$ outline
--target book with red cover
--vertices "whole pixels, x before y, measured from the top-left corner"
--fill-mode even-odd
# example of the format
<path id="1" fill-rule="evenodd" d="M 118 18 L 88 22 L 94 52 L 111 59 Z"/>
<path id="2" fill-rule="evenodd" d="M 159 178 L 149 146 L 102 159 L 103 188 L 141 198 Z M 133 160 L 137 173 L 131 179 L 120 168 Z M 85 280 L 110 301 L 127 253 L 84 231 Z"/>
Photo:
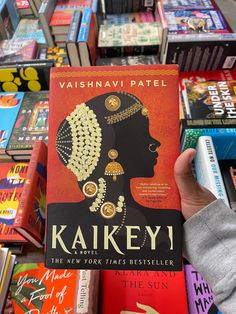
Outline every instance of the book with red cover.
<path id="1" fill-rule="evenodd" d="M 47 155 L 47 147 L 45 143 L 41 141 L 36 141 L 34 145 L 32 153 L 29 164 L 29 168 L 26 177 L 26 182 L 21 198 L 18 209 L 13 226 L 21 235 L 38 247 L 43 247 L 42 242 L 44 237 L 46 197 L 46 177 Z"/>
<path id="2" fill-rule="evenodd" d="M 48 156 L 46 266 L 50 268 L 131 269 L 182 270 L 181 250 L 181 217 L 179 196 L 173 175 L 174 163 L 179 153 L 178 71 L 177 66 L 161 65 L 145 65 L 125 67 L 91 67 L 54 69 L 51 71 Z"/>
<path id="3" fill-rule="evenodd" d="M 86 314 L 92 314 L 97 313 L 99 273 L 98 271 L 82 270 L 50 270 L 45 267 L 43 263 L 27 263 L 23 264 L 19 264 L 15 266 L 10 287 L 11 295 L 11 301 L 14 309 L 14 313 L 49 313 Z"/>
<path id="4" fill-rule="evenodd" d="M 147 271 L 121 271 L 116 270 L 112 271 L 101 271 L 101 314 L 136 314 L 140 313 L 165 314 L 188 314 L 184 272 L 169 272 Z"/>
<path id="5" fill-rule="evenodd" d="M 17 213 L 18 207 L 25 183 L 28 169 L 28 163 L 22 162 L 16 163 L 12 162 L 1 163 L 0 170 L 0 243 L 11 242 L 19 243 L 23 243 L 27 242 L 24 238 L 15 231 L 13 227 L 15 217 Z"/>

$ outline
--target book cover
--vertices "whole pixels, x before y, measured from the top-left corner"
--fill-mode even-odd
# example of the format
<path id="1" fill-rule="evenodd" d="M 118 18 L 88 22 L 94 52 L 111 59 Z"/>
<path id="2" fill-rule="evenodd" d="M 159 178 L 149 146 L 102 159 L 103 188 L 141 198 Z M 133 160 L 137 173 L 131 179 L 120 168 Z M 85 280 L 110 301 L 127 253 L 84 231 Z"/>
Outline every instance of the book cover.
<path id="1" fill-rule="evenodd" d="M 229 200 L 230 206 L 235 212 L 236 208 L 236 160 L 234 159 L 228 159 L 224 160 L 218 160 L 221 172 L 225 187 L 227 195 Z"/>
<path id="2" fill-rule="evenodd" d="M 50 270 L 46 268 L 43 263 L 26 263 L 24 264 L 19 264 L 15 266 L 10 287 L 11 295 L 11 300 L 14 308 L 14 312 L 19 314 L 24 313 L 53 313 L 62 314 L 66 313 L 81 314 L 92 314 L 97 313 L 98 290 L 99 276 L 99 272 L 90 270 Z"/>
<path id="3" fill-rule="evenodd" d="M 165 314 L 188 314 L 187 307 L 187 301 L 185 284 L 184 271 L 178 272 L 140 271 L 123 271 L 116 270 L 112 271 L 101 271 L 101 314 L 136 314 L 140 313 Z"/>
<path id="4" fill-rule="evenodd" d="M 85 66 L 96 65 L 97 51 L 97 36 L 98 38 L 95 16 L 93 13 L 91 8 L 84 7 L 83 14 L 82 13 L 81 23 L 78 35 L 77 41 L 79 52 L 82 67 L 83 66 Z"/>
<path id="5" fill-rule="evenodd" d="M 22 103 L 24 97 L 24 93 L 23 92 L 20 92 L 16 93 L 0 93 L 0 114 L 1 118 L 0 127 L 0 150 L 1 154 L 4 154 L 14 126 L 16 119 Z"/>
<path id="6" fill-rule="evenodd" d="M 49 99 L 49 95 L 47 91 L 40 91 L 42 92 L 26 93 L 14 127 L 13 131 L 8 144 L 7 149 L 8 154 L 13 155 L 23 155 L 31 152 L 34 144 L 36 140 L 42 140 L 47 143 L 48 137 L 48 129 Z"/>
<path id="7" fill-rule="evenodd" d="M 195 119 L 231 119 L 235 121 L 234 123 L 236 126 L 236 80 L 231 81 L 221 80 L 217 81 L 213 80 L 212 81 L 194 82 L 185 80 L 184 84 L 185 88 L 182 90 L 185 110 L 186 114 L 186 118 Z"/>
<path id="8" fill-rule="evenodd" d="M 46 45 L 46 40 L 44 36 L 44 34 L 40 26 L 39 21 L 38 19 L 29 19 L 23 18 L 25 19 L 21 19 L 13 36 L 13 40 L 14 39 L 35 40 L 39 45 Z"/>
<path id="9" fill-rule="evenodd" d="M 47 163 L 47 147 L 45 143 L 41 141 L 36 141 L 34 145 L 32 153 L 29 164 L 29 167 L 26 178 L 26 182 L 21 198 L 16 216 L 14 221 L 13 228 L 30 242 L 32 242 L 35 246 L 39 247 L 43 247 L 42 243 L 44 238 L 45 222 L 46 194 L 46 185 Z"/>
<path id="10" fill-rule="evenodd" d="M 25 183 L 26 176 L 28 168 L 28 163 L 22 162 L 15 163 L 11 162 L 1 163 L 0 172 L 0 243 L 10 242 L 14 242 L 18 243 L 27 241 L 14 230 L 13 227 L 14 220 L 17 212 L 20 200 L 23 190 Z"/>
<path id="11" fill-rule="evenodd" d="M 50 69 L 53 65 L 53 61 L 49 60 L 31 60 L 27 61 L 19 61 L 14 62 L 6 63 L 0 66 L 0 91 L 7 92 L 27 91 L 36 92 L 50 89 L 49 88 L 49 81 Z"/>
<path id="12" fill-rule="evenodd" d="M 198 71 L 180 72 L 179 75 L 179 79 L 181 91 L 185 89 L 185 85 L 203 82 L 214 81 L 231 81 L 236 80 L 236 70 L 216 70 L 214 71 Z"/>
<path id="13" fill-rule="evenodd" d="M 181 134 L 181 151 L 182 151 L 188 148 L 196 148 L 197 143 L 199 136 L 211 136 L 213 141 L 217 157 L 217 159 L 234 159 L 236 155 L 236 143 L 235 139 L 236 133 L 236 128 L 231 127 L 227 127 L 227 125 L 223 125 L 220 127 L 214 127 L 214 125 L 202 126 L 201 129 L 198 125 L 196 126 L 191 122 L 195 120 L 183 120 L 187 122 L 186 123 Z"/>
<path id="14" fill-rule="evenodd" d="M 107 13 L 106 18 L 103 22 L 105 24 L 116 24 L 135 23 L 149 23 L 154 22 L 154 17 L 152 12 L 136 12 L 134 13 L 113 14 L 108 14 Z"/>
<path id="15" fill-rule="evenodd" d="M 169 0 L 162 0 L 164 8 L 166 11 L 171 10 L 197 10 L 212 9 L 214 8 L 212 4 L 211 0 Z"/>
<path id="16" fill-rule="evenodd" d="M 179 133 L 178 92 L 178 71 L 176 66 L 147 65 L 130 67 L 101 67 L 53 69 L 51 73 L 48 158 L 46 266 L 54 268 L 71 268 L 138 269 L 181 270 L 181 219 L 179 197 L 173 175 L 173 166 L 179 151 Z M 56 169 L 60 175 L 55 181 L 55 173 L 52 169 Z"/>
<path id="17" fill-rule="evenodd" d="M 209 32 L 218 33 L 216 32 L 224 33 L 228 33 L 229 31 L 225 22 L 224 21 L 222 16 L 220 12 L 215 10 L 197 10 L 193 11 L 189 10 L 180 10 L 176 11 L 167 11 L 165 12 L 169 28 L 169 32 L 175 34 L 198 33 L 204 33 Z"/>
<path id="18" fill-rule="evenodd" d="M 222 314 L 218 309 L 214 303 L 213 298 L 214 298 L 212 290 L 208 284 L 200 274 L 194 269 L 192 265 L 188 264 L 184 266 L 185 268 L 185 273 L 187 292 L 188 302 L 189 314 Z"/>
<path id="19" fill-rule="evenodd" d="M 215 150 L 213 142 L 211 136 L 200 136 L 197 143 L 196 150 L 197 152 L 194 161 L 196 176 L 198 183 L 209 190 L 214 194 L 217 199 L 222 199 L 227 206 L 229 206 L 229 202 L 220 170 Z"/>
<path id="20" fill-rule="evenodd" d="M 117 24 L 112 24 L 100 25 L 98 40 L 98 46 L 100 50 L 101 57 L 121 57 L 130 55 L 151 54 L 157 54 L 160 45 L 161 39 L 161 27 L 159 23 L 155 22 L 153 23 L 139 23 Z"/>
<path id="21" fill-rule="evenodd" d="M 32 40 L 21 40 L 17 39 L 19 40 L 4 40 L 0 42 L 0 62 L 2 63 L 14 61 L 24 61 L 34 59 L 36 56 L 37 49 L 37 45 L 36 41 Z"/>
<path id="22" fill-rule="evenodd" d="M 69 62 L 67 54 L 66 49 L 62 48 L 60 48 L 56 46 L 56 47 L 43 48 L 39 49 L 37 58 L 41 60 L 49 60 L 53 61 L 54 65 L 54 66 L 58 67 L 63 66 L 68 66 L 69 64 Z"/>
<path id="23" fill-rule="evenodd" d="M 73 14 L 75 10 L 83 10 L 85 6 L 86 7 L 91 7 L 91 0 L 80 0 L 78 1 L 71 0 L 67 1 L 59 1 L 56 6 L 53 14 L 50 21 L 50 25 L 53 29 L 57 27 L 58 26 L 68 26 L 68 28 L 69 28 Z"/>
<path id="24" fill-rule="evenodd" d="M 236 33 L 196 33 L 194 34 L 168 34 L 168 46 L 165 63 L 170 64 L 178 64 L 180 71 L 193 71 L 216 70 L 236 70 Z"/>
<path id="25" fill-rule="evenodd" d="M 153 55 L 141 55 L 137 56 L 132 56 L 116 58 L 98 58 L 96 64 L 98 66 L 103 66 L 107 65 L 114 66 L 124 66 L 133 65 L 152 64 L 158 64 L 159 62 L 157 56 Z"/>

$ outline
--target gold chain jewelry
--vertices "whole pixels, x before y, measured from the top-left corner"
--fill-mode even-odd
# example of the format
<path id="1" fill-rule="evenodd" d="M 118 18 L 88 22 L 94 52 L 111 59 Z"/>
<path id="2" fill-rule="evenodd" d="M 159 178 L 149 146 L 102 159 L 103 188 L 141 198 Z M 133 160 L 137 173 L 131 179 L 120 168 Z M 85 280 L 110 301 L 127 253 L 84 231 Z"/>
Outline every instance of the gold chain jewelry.
<path id="1" fill-rule="evenodd" d="M 114 124 L 124 120 L 130 117 L 143 108 L 143 107 L 140 103 L 136 103 L 134 104 L 120 112 L 112 115 L 110 116 L 106 116 L 105 119 L 106 119 L 108 124 Z"/>
<path id="2" fill-rule="evenodd" d="M 86 180 L 94 171 L 98 163 L 100 156 L 102 136 L 101 130 L 95 114 L 85 103 L 77 105 L 75 109 L 65 120 L 69 123 L 69 127 L 65 128 L 65 122 L 58 132 L 56 140 L 56 147 L 59 155 L 68 168 L 74 173 L 78 181 Z M 68 137 L 68 133 L 72 133 L 72 140 L 66 140 Z"/>
<path id="3" fill-rule="evenodd" d="M 92 204 L 89 208 L 90 211 L 93 212 L 97 212 L 104 200 L 106 193 L 106 182 L 103 178 L 99 178 L 98 181 L 98 190 L 96 198 Z"/>

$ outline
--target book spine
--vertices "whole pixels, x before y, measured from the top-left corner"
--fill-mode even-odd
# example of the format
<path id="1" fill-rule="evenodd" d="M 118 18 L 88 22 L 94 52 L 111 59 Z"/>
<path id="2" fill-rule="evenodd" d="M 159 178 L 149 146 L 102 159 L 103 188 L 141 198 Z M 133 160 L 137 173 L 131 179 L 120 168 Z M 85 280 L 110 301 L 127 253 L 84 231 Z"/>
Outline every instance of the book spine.
<path id="1" fill-rule="evenodd" d="M 30 7 L 33 12 L 33 13 L 37 18 L 38 16 L 38 10 L 33 0 L 28 0 Z"/>
<path id="2" fill-rule="evenodd" d="M 79 29 L 79 25 L 81 17 L 81 12 L 79 11 L 75 11 L 72 17 L 72 21 L 71 22 L 69 31 L 67 39 L 67 42 L 75 42 L 78 34 Z"/>
<path id="3" fill-rule="evenodd" d="M 225 187 L 228 197 L 231 208 L 235 211 L 236 209 L 236 160 L 234 159 L 229 159 L 227 160 L 219 160 L 219 164 L 221 172 Z"/>
<path id="4" fill-rule="evenodd" d="M 47 41 L 48 46 L 50 47 L 54 47 L 54 41 L 52 36 L 51 31 L 49 24 L 49 22 L 52 16 L 54 9 L 56 5 L 56 0 L 43 0 L 42 4 L 39 11 L 39 18 L 42 28 L 44 35 Z"/>
<path id="5" fill-rule="evenodd" d="M 195 159 L 195 166 L 197 181 L 203 186 L 211 191 L 217 198 L 221 198 L 225 203 L 225 204 L 229 206 L 229 202 L 228 199 L 222 178 L 214 146 L 211 136 L 202 136 L 198 138 L 197 148 L 196 146 L 197 153 Z"/>
<path id="6" fill-rule="evenodd" d="M 38 184 L 38 180 L 37 167 L 39 160 L 39 156 L 45 153 L 46 154 L 43 150 L 43 142 L 39 141 L 36 141 L 33 149 L 27 173 L 26 180 L 22 194 L 19 206 L 15 220 L 14 225 L 14 229 L 20 233 L 30 241 L 32 242 L 31 237 L 36 238 L 39 243 L 41 243 L 43 239 L 42 238 L 42 231 L 44 227 L 40 219 L 35 219 L 34 199 L 36 195 L 35 188 Z M 28 230 L 31 236 L 27 237 L 27 232 Z M 25 233 L 21 233 L 21 229 L 23 229 Z"/>
<path id="7" fill-rule="evenodd" d="M 81 24 L 79 32 L 77 41 L 80 42 L 86 42 L 88 41 L 89 31 L 90 23 L 92 12 L 93 11 L 89 8 L 85 8 L 83 14 L 81 22 Z"/>

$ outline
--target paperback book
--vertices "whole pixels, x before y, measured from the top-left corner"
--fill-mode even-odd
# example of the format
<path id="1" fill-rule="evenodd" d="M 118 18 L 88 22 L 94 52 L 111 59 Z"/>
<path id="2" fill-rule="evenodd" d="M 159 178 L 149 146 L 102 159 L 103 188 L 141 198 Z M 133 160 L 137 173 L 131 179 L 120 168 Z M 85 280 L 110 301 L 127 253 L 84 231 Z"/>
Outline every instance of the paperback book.
<path id="1" fill-rule="evenodd" d="M 47 148 L 46 144 L 42 141 L 35 142 L 30 160 L 27 174 L 26 178 L 26 182 L 20 201 L 18 210 L 15 218 L 13 228 L 27 240 L 32 243 L 39 248 L 43 247 L 44 234 L 45 228 L 45 220 L 46 198 L 46 185 L 47 163 Z"/>
<path id="2" fill-rule="evenodd" d="M 182 91 L 184 104 L 184 108 L 186 113 L 186 118 L 199 119 L 233 119 L 236 126 L 236 81 L 229 81 L 223 80 L 217 81 L 213 81 L 201 82 L 194 82 L 186 81 L 185 87 Z"/>
<path id="3" fill-rule="evenodd" d="M 20 92 L 16 93 L 0 93 L 0 118 L 1 116 L 0 125 L 0 155 L 4 155 L 6 150 L 7 145 L 9 140 L 19 111 L 24 97 L 24 93 L 23 92 Z"/>
<path id="4" fill-rule="evenodd" d="M 130 67 L 102 67 L 52 69 L 50 83 L 50 101 L 48 158 L 46 266 L 50 268 L 109 269 L 141 269 L 182 270 L 181 245 L 181 218 L 179 197 L 173 176 L 173 167 L 179 151 L 179 133 L 178 92 L 178 71 L 176 66 L 147 65 Z M 55 178 L 55 169 L 60 175 Z"/>
<path id="5" fill-rule="evenodd" d="M 188 301 L 189 314 L 222 314 L 218 309 L 214 303 L 213 297 L 214 298 L 212 290 L 208 284 L 200 274 L 194 269 L 192 265 L 188 264 L 185 267 L 185 272 L 186 282 Z"/>
<path id="6" fill-rule="evenodd" d="M 159 23 L 155 22 L 153 23 L 137 23 L 117 24 L 113 24 L 101 25 L 99 30 L 98 45 L 100 52 L 101 57 L 120 57 L 132 55 L 136 55 L 145 54 L 143 55 L 157 54 L 158 52 L 161 40 L 161 27 Z"/>
<path id="7" fill-rule="evenodd" d="M 43 90 L 49 90 L 49 79 L 50 69 L 53 65 L 53 60 L 30 60 L 26 61 L 13 62 L 7 63 L 0 66 L 0 91 L 6 92 L 25 91 L 37 92 Z"/>
<path id="8" fill-rule="evenodd" d="M 212 4 L 211 0 L 169 0 L 163 0 L 163 4 L 166 11 L 169 10 L 190 10 L 188 9 L 195 10 L 212 9 L 214 8 Z"/>
<path id="9" fill-rule="evenodd" d="M 227 206 L 229 206 L 229 202 L 220 170 L 215 150 L 213 142 L 211 136 L 200 136 L 196 148 L 197 153 L 194 159 L 194 164 L 195 168 L 196 176 L 198 183 L 209 190 L 214 194 L 217 199 L 222 199 Z"/>
<path id="10" fill-rule="evenodd" d="M 224 33 L 228 33 L 229 31 L 227 26 L 223 19 L 223 18 L 220 12 L 215 10 L 193 10 L 195 11 L 187 10 L 180 10 L 176 11 L 169 11 L 165 12 L 166 17 L 168 22 L 169 30 L 170 33 L 175 34 L 198 33 L 205 33 L 209 32 L 218 33 L 216 32 Z"/>
<path id="11" fill-rule="evenodd" d="M 178 272 L 139 271 L 123 271 L 116 270 L 112 271 L 101 271 L 101 314 L 136 314 L 140 313 L 165 314 L 188 314 L 186 292 L 184 276 L 184 271 Z"/>
<path id="12" fill-rule="evenodd" d="M 49 95 L 47 91 L 40 91 L 42 92 L 25 93 L 25 95 L 21 109 L 19 112 L 14 128 L 7 147 L 7 153 L 12 156 L 19 155 L 30 155 L 34 144 L 36 140 L 41 140 L 47 143 L 48 137 L 48 123 L 49 107 L 49 103 L 48 99 Z"/>
<path id="13" fill-rule="evenodd" d="M 27 263 L 23 264 L 19 264 L 15 266 L 10 287 L 11 295 L 11 300 L 15 313 L 21 314 L 26 313 L 57 313 L 90 314 L 97 313 L 99 275 L 99 271 L 85 270 L 50 270 L 46 268 L 43 263 Z"/>
<path id="14" fill-rule="evenodd" d="M 0 62 L 2 63 L 18 61 L 24 61 L 34 59 L 36 56 L 37 49 L 37 45 L 36 41 L 32 40 L 23 40 L 20 39 L 16 40 L 4 40 L 0 42 Z"/>
<path id="15" fill-rule="evenodd" d="M 13 227 L 14 222 L 25 183 L 28 167 L 28 163 L 24 163 L 20 162 L 16 163 L 10 162 L 6 162 L 1 164 L 0 171 L 0 243 L 12 242 L 17 243 L 23 243 L 27 242 L 24 238 L 15 231 Z"/>

